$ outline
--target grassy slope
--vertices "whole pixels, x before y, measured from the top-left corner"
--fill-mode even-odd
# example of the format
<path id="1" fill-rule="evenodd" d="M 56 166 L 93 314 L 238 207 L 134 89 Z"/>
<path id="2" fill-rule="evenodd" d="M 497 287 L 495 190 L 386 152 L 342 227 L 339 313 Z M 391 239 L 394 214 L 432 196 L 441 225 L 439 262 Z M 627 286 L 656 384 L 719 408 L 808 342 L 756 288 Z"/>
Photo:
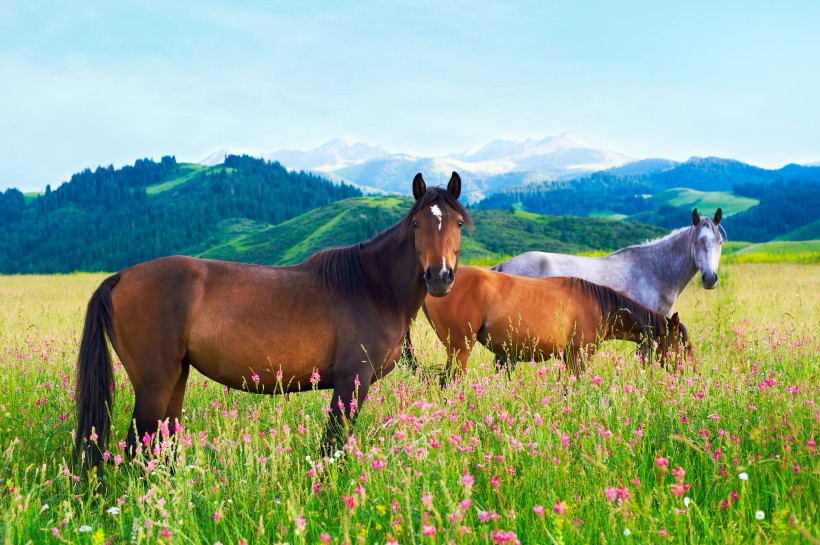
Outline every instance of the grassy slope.
<path id="1" fill-rule="evenodd" d="M 364 197 L 337 202 L 309 212 L 282 224 L 227 240 L 201 253 L 201 257 L 267 264 L 295 264 L 315 252 L 329 247 L 352 244 L 369 237 L 401 219 L 412 202 L 408 197 Z M 476 233 L 463 239 L 462 255 L 465 263 L 491 263 L 528 250 L 538 250 L 575 253 L 596 250 L 614 250 L 621 246 L 640 242 L 665 233 L 662 229 L 650 226 L 593 218 L 555 217 L 519 212 L 472 210 L 471 216 L 476 225 Z"/>
<path id="2" fill-rule="evenodd" d="M 179 171 L 172 177 L 166 178 L 161 182 L 147 187 L 145 192 L 149 195 L 157 195 L 189 181 L 199 173 L 204 171 L 223 167 L 208 167 L 197 164 L 184 163 L 179 165 Z"/>
<path id="3" fill-rule="evenodd" d="M 774 241 L 756 244 L 744 243 L 734 243 L 726 253 L 728 242 L 724 246 L 724 262 L 733 263 L 799 263 L 816 264 L 820 263 L 820 240 L 813 240 L 809 241 Z"/>
<path id="4" fill-rule="evenodd" d="M 790 232 L 777 238 L 776 240 L 805 241 L 816 240 L 820 240 L 820 221 L 815 222 Z"/>
<path id="5" fill-rule="evenodd" d="M 732 215 L 749 209 L 758 204 L 759 200 L 735 195 L 728 191 L 714 192 L 699 191 L 687 188 L 672 188 L 654 195 L 649 199 L 658 206 L 666 204 L 675 207 L 699 208 L 708 211 L 713 211 L 721 206 L 724 216 Z"/>

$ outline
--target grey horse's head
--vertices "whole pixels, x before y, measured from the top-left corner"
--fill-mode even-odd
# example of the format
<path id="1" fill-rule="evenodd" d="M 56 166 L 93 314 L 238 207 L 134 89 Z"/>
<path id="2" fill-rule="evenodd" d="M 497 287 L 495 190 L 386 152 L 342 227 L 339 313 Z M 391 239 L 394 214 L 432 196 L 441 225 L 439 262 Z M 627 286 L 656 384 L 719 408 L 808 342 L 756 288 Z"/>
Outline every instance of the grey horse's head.
<path id="1" fill-rule="evenodd" d="M 692 238 L 692 253 L 696 267 L 701 273 L 702 286 L 707 289 L 714 289 L 718 282 L 718 269 L 723 239 L 718 227 L 722 218 L 722 209 L 718 208 L 713 218 L 703 217 L 698 214 L 697 209 L 693 209 L 692 216 L 693 225 Z"/>

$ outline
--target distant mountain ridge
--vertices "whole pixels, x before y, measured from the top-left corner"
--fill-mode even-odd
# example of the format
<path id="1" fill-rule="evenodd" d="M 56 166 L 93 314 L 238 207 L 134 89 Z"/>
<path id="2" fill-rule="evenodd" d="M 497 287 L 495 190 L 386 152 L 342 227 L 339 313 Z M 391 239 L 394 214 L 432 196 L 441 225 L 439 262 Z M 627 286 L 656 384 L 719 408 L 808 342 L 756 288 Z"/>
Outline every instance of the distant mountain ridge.
<path id="1" fill-rule="evenodd" d="M 255 155 L 261 158 L 279 162 L 288 169 L 315 171 L 363 188 L 372 188 L 384 192 L 407 194 L 406 178 L 423 171 L 430 184 L 446 183 L 453 169 L 467 175 L 463 191 L 467 201 L 476 202 L 488 195 L 512 185 L 534 181 L 557 179 L 622 166 L 634 160 L 627 156 L 574 132 L 567 132 L 558 136 L 519 141 L 498 139 L 476 149 L 437 157 L 420 157 L 403 153 L 389 153 L 383 147 L 334 139 L 308 151 L 285 150 Z M 230 151 L 222 150 L 203 159 L 200 164 L 215 165 Z"/>

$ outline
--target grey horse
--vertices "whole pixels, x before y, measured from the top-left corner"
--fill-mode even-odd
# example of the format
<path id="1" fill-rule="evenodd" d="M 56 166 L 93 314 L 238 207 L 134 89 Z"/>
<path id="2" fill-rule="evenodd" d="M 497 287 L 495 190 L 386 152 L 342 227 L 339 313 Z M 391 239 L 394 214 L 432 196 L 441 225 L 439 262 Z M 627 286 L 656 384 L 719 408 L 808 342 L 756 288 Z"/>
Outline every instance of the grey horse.
<path id="1" fill-rule="evenodd" d="M 668 317 L 672 315 L 675 303 L 680 294 L 699 271 L 703 288 L 714 289 L 718 282 L 718 269 L 723 239 L 718 228 L 722 217 L 722 209 L 718 208 L 713 218 L 701 217 L 695 208 L 692 213 L 692 225 L 678 229 L 661 238 L 641 244 L 624 248 L 604 257 L 586 257 L 533 251 L 516 256 L 494 267 L 493 270 L 515 275 L 537 278 L 562 276 L 579 278 L 614 289 L 652 310 Z"/>

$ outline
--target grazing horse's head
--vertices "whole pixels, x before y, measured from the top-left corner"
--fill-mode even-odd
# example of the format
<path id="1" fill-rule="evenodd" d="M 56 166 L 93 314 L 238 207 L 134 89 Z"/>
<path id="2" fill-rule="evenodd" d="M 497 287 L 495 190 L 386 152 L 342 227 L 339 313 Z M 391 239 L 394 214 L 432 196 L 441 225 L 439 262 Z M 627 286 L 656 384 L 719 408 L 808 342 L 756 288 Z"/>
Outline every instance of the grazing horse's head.
<path id="1" fill-rule="evenodd" d="M 695 264 L 701 273 L 702 286 L 707 289 L 714 289 L 718 282 L 717 272 L 721 254 L 721 247 L 723 239 L 718 228 L 722 217 L 722 209 L 718 208 L 713 219 L 699 216 L 696 208 L 692 213 L 693 228 L 692 243 L 692 251 Z"/>
<path id="2" fill-rule="evenodd" d="M 670 357 L 677 362 L 694 361 L 695 356 L 693 344 L 690 339 L 687 328 L 680 321 L 677 311 L 671 318 L 665 319 L 665 331 L 659 343 L 658 350 L 661 360 L 665 361 Z"/>
<path id="3" fill-rule="evenodd" d="M 430 295 L 435 296 L 443 296 L 448 294 L 453 284 L 457 267 L 461 243 L 461 227 L 465 225 L 472 230 L 472 223 L 463 207 L 457 200 L 461 191 L 461 178 L 454 171 L 446 189 L 427 187 L 420 173 L 416 175 L 413 181 L 413 194 L 416 201 L 404 221 L 405 233 L 412 231 L 419 266 Z"/>

